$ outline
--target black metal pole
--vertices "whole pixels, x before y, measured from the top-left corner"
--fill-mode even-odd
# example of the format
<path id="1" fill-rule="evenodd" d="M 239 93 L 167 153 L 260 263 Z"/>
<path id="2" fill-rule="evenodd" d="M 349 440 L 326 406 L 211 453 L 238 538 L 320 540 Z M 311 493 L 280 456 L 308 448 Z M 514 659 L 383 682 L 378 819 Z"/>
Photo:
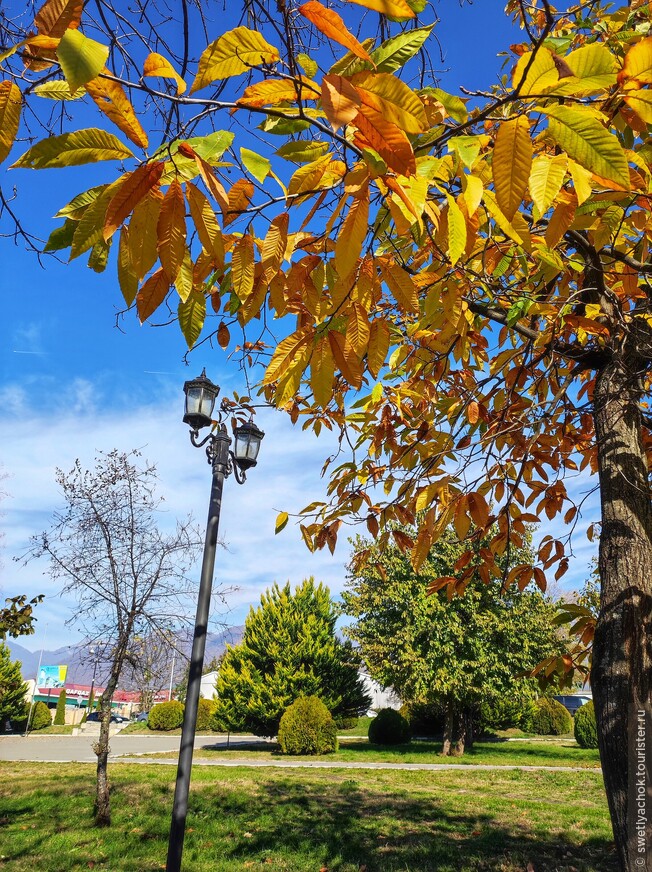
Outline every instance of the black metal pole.
<path id="1" fill-rule="evenodd" d="M 212 439 L 212 484 L 193 641 L 177 772 L 166 868 L 166 872 L 180 872 L 182 859 L 196 724 L 210 604 L 222 495 L 223 483 L 228 472 L 230 439 L 224 427 Z"/>

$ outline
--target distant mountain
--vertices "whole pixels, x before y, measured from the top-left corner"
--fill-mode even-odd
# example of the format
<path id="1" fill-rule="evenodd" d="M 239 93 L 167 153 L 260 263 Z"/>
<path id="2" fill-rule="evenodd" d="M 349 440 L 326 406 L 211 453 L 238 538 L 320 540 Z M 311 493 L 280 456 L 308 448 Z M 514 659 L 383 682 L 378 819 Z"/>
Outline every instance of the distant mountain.
<path id="1" fill-rule="evenodd" d="M 42 665 L 68 665 L 67 683 L 90 685 L 93 675 L 93 662 L 89 654 L 87 645 L 80 644 L 51 650 L 43 650 Z M 244 626 L 232 626 L 219 633 L 209 633 L 206 642 L 205 663 L 208 664 L 213 658 L 221 655 L 228 644 L 234 645 L 241 642 Z M 6 639 L 13 660 L 21 661 L 23 680 L 36 677 L 41 651 L 32 652 L 12 639 Z M 186 659 L 178 658 L 175 668 L 175 681 L 180 680 L 185 670 L 190 655 L 191 639 L 179 642 L 179 647 L 184 653 Z M 100 661 L 96 672 L 96 683 L 101 686 L 107 677 L 108 665 Z"/>

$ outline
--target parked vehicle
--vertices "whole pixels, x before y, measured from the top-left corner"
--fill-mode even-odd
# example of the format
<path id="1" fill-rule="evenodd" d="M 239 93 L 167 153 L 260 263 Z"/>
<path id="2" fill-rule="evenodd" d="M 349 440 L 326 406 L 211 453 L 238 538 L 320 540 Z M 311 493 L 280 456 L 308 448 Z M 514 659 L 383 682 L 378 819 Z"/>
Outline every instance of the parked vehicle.
<path id="1" fill-rule="evenodd" d="M 563 705 L 573 717 L 579 708 L 587 702 L 592 700 L 592 693 L 575 693 L 577 694 L 558 695 L 553 698 Z"/>
<path id="2" fill-rule="evenodd" d="M 149 717 L 149 711 L 145 711 L 147 712 L 142 712 L 137 715 L 134 720 L 138 723 L 147 722 Z"/>
<path id="3" fill-rule="evenodd" d="M 129 723 L 129 718 L 118 714 L 111 714 L 110 719 L 110 723 Z M 87 722 L 100 722 L 101 716 L 99 712 L 91 712 L 87 717 Z"/>

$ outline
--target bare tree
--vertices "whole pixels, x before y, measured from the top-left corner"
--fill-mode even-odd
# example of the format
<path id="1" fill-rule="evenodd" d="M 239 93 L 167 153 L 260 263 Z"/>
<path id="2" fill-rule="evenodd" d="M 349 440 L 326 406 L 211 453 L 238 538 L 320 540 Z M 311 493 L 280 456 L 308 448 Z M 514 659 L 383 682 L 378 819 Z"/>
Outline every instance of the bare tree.
<path id="1" fill-rule="evenodd" d="M 148 711 L 154 703 L 157 694 L 170 687 L 174 680 L 173 676 L 175 663 L 180 662 L 187 656 L 182 649 L 181 638 L 171 631 L 142 634 L 134 636 L 126 655 L 126 674 L 131 686 L 139 692 L 139 705 L 141 711 Z"/>
<path id="2" fill-rule="evenodd" d="M 169 639 L 170 629 L 186 622 L 192 603 L 193 584 L 187 574 L 200 550 L 201 537 L 191 518 L 177 524 L 170 533 L 160 530 L 157 517 L 162 500 L 156 493 L 157 475 L 155 467 L 144 461 L 140 463 L 138 450 L 125 453 L 115 450 L 98 455 L 94 469 L 86 470 L 78 460 L 69 473 L 57 469 L 56 477 L 66 502 L 65 509 L 55 512 L 51 528 L 32 539 L 26 559 L 48 557 L 51 578 L 63 580 L 63 593 L 76 597 L 77 609 L 70 623 L 81 623 L 90 638 L 100 640 L 111 653 L 109 674 L 101 702 L 101 726 L 99 740 L 94 747 L 97 757 L 96 824 L 110 825 L 109 781 L 107 769 L 111 702 L 135 638 Z"/>

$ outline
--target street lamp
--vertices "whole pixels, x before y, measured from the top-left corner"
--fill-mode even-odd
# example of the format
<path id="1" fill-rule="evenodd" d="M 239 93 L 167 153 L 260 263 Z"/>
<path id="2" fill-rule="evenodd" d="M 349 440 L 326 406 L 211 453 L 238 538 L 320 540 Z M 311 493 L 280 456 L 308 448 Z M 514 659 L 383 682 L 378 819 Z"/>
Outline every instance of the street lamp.
<path id="1" fill-rule="evenodd" d="M 217 421 L 212 420 L 213 410 L 220 389 L 208 379 L 204 370 L 199 377 L 184 383 L 185 403 L 184 421 L 191 426 L 190 439 L 193 446 L 200 448 L 205 446 L 208 461 L 212 468 L 212 483 L 191 657 L 169 840 L 166 872 L 180 872 L 184 841 L 194 741 L 208 621 L 220 512 L 224 479 L 233 473 L 238 483 L 244 483 L 247 470 L 256 465 L 259 450 L 264 434 L 252 421 L 234 428 L 234 449 L 220 414 Z M 199 441 L 199 430 L 208 426 L 213 427 L 208 436 Z"/>

